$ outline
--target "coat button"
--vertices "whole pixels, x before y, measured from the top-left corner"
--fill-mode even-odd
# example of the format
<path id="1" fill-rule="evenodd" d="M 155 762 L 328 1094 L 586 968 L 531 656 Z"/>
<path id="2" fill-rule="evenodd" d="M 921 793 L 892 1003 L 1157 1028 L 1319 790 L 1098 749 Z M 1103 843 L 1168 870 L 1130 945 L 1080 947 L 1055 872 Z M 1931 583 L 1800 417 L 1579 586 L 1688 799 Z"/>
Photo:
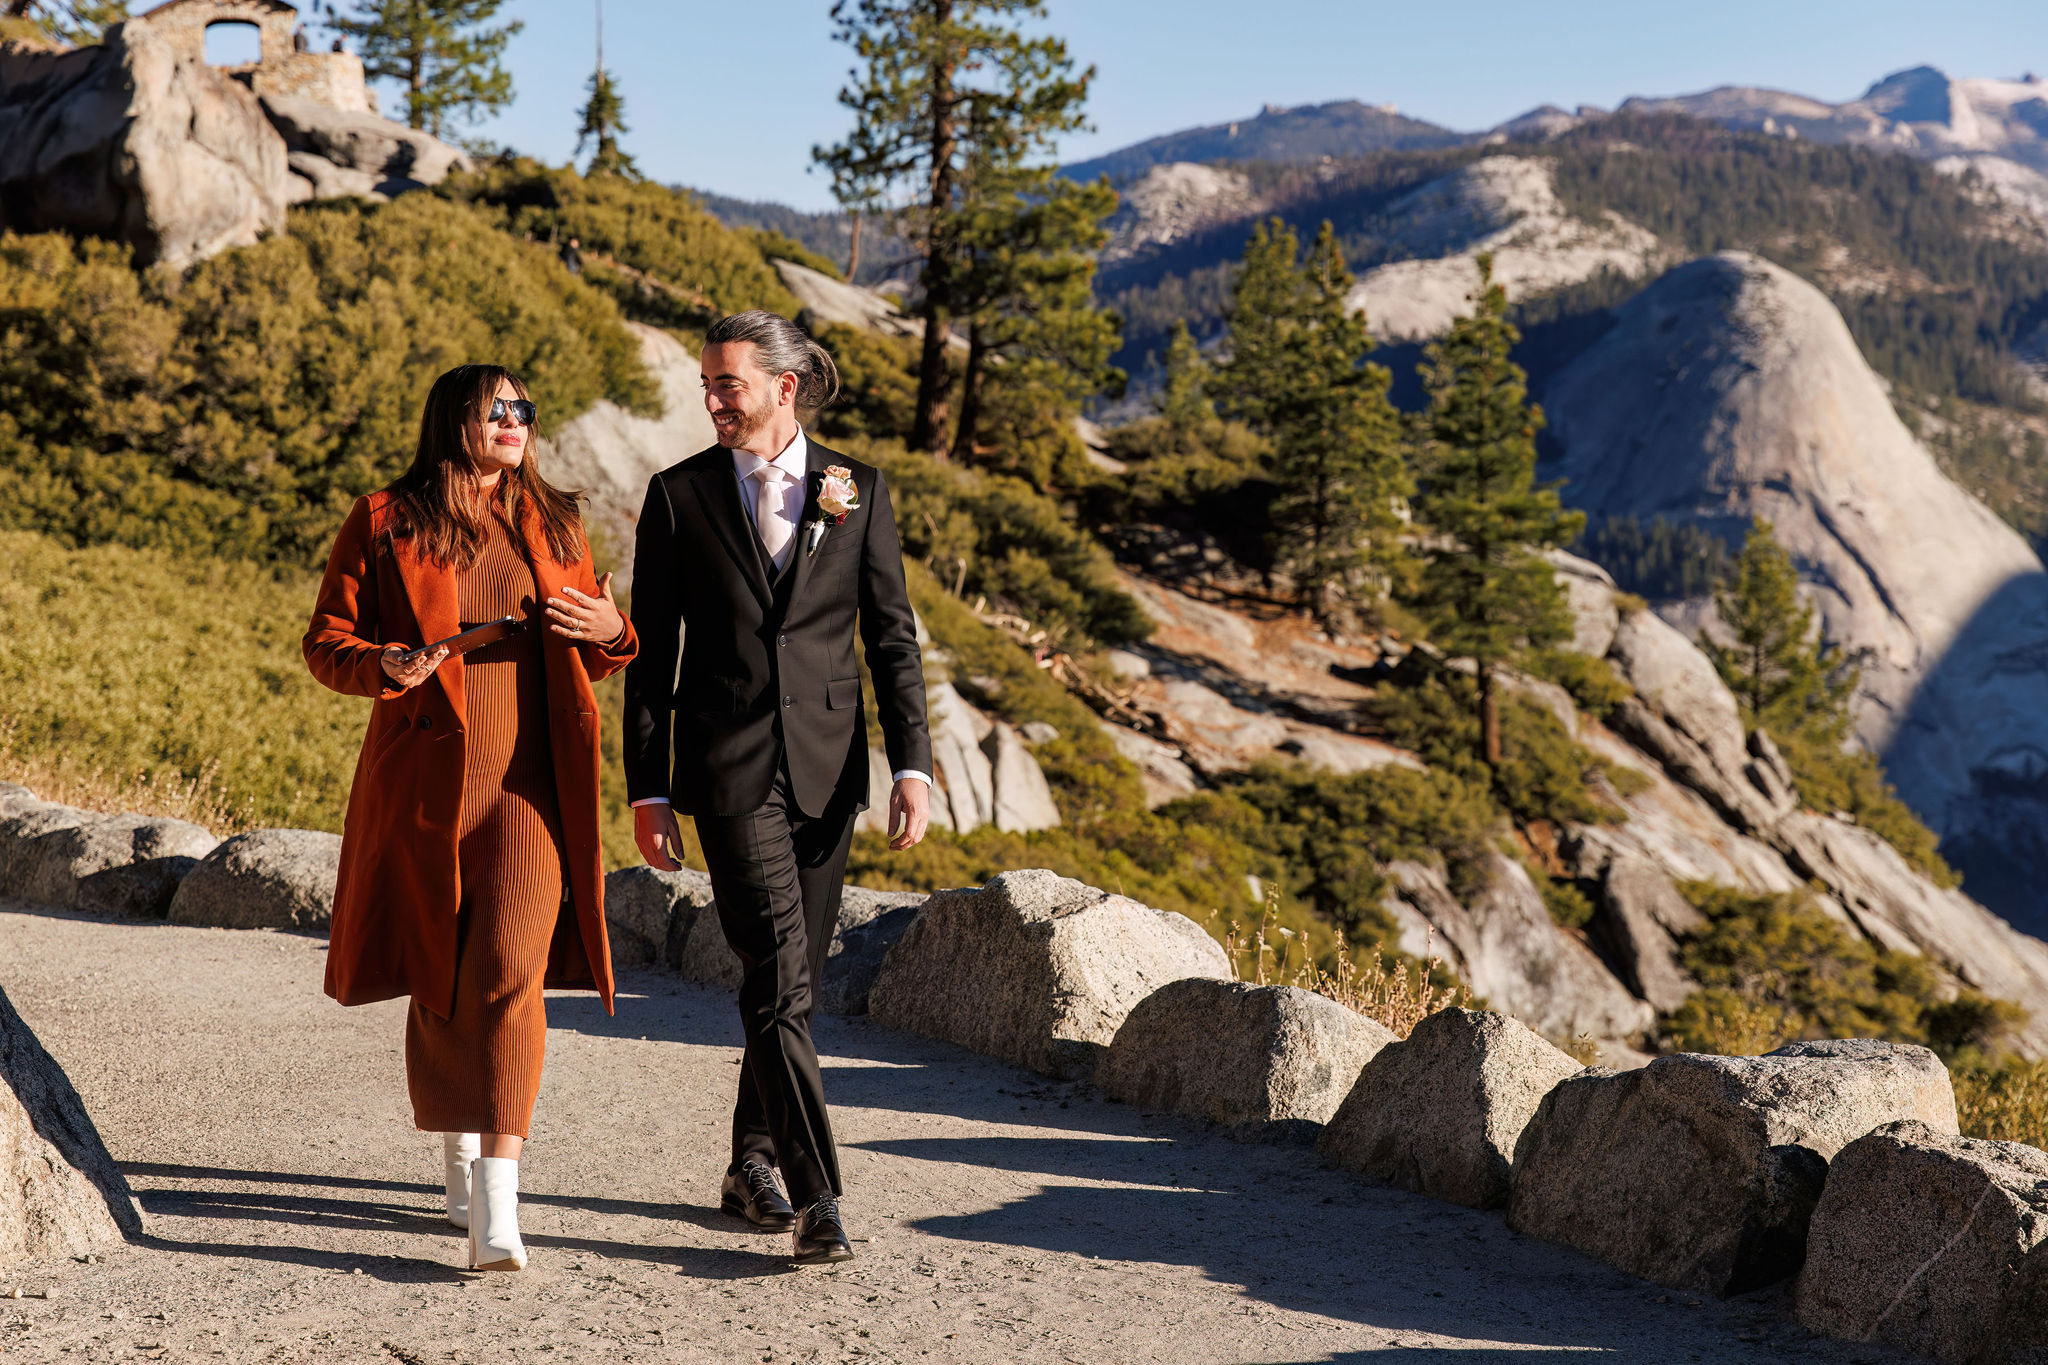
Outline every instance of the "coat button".
<path id="1" fill-rule="evenodd" d="M 785 696 L 783 699 L 783 706 L 787 708 L 795 707 L 796 699 L 792 696 Z"/>
<path id="2" fill-rule="evenodd" d="M 421 716 L 418 720 L 419 727 L 423 729 L 430 729 L 432 726 L 432 718 L 429 716 Z"/>
<path id="3" fill-rule="evenodd" d="M 778 647 L 787 647 L 789 640 L 787 634 L 779 634 L 777 639 Z"/>

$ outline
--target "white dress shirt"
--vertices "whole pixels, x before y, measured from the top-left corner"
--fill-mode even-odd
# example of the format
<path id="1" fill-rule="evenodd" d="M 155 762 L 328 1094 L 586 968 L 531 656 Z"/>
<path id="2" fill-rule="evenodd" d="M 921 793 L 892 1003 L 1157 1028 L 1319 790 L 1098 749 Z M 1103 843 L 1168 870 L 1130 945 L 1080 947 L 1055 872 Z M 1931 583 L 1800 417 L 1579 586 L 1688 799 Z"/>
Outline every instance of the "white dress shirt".
<path id="1" fill-rule="evenodd" d="M 732 450 L 732 456 L 741 499 L 750 525 L 756 525 L 762 481 L 755 476 L 758 470 L 772 464 L 786 475 L 780 484 L 785 501 L 785 515 L 799 533 L 790 538 L 775 566 L 778 571 L 785 567 L 801 536 L 801 518 L 808 491 L 808 445 L 806 436 L 800 425 L 796 436 L 782 452 L 771 460 L 746 451 Z M 915 770 L 901 770 L 892 774 L 893 782 L 913 777 L 931 787 L 934 781 L 928 774 Z M 650 797 L 631 803 L 635 806 L 670 803 L 668 798 Z"/>

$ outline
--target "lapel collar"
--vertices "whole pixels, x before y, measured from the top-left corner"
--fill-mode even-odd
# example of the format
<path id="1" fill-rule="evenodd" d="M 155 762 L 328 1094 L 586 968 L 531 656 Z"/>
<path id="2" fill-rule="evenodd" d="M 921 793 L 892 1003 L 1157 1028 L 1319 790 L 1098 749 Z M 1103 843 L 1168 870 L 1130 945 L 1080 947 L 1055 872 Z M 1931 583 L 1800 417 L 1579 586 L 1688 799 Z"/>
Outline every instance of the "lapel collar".
<path id="1" fill-rule="evenodd" d="M 833 452 L 825 450 L 815 440 L 807 439 L 806 490 L 802 513 L 799 518 L 794 562 L 792 569 L 794 576 L 786 613 L 792 615 L 806 587 L 815 555 L 811 549 L 809 523 L 821 516 L 817 504 L 824 468 L 836 458 Z M 828 526 L 824 534 L 828 540 L 836 528 Z"/>
<path id="2" fill-rule="evenodd" d="M 747 524 L 745 506 L 740 496 L 735 465 L 730 451 L 720 447 L 721 458 L 709 460 L 698 471 L 692 481 L 707 518 L 764 608 L 772 608 L 773 594 L 761 561 L 753 531 Z"/>
<path id="3" fill-rule="evenodd" d="M 390 545 L 421 640 L 410 643 L 421 644 L 446 638 L 460 630 L 456 570 L 451 566 L 439 566 L 419 558 L 410 540 L 393 540 Z M 461 659 L 446 660 L 426 685 L 439 685 L 448 699 L 459 726 L 463 720 L 465 703 Z"/>

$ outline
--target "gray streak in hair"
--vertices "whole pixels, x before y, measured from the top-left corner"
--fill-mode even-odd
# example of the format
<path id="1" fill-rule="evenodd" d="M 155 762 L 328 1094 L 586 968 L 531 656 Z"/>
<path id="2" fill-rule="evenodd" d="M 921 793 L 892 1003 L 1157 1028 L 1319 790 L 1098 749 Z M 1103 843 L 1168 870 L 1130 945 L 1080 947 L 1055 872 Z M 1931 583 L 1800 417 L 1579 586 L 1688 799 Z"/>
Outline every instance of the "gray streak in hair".
<path id="1" fill-rule="evenodd" d="M 814 413 L 833 400 L 841 389 L 836 365 L 827 351 L 790 320 L 771 311 L 756 309 L 733 314 L 716 322 L 706 335 L 706 344 L 752 343 L 755 347 L 759 363 L 771 377 L 791 372 L 798 376 L 799 383 L 795 401 L 797 408 Z"/>

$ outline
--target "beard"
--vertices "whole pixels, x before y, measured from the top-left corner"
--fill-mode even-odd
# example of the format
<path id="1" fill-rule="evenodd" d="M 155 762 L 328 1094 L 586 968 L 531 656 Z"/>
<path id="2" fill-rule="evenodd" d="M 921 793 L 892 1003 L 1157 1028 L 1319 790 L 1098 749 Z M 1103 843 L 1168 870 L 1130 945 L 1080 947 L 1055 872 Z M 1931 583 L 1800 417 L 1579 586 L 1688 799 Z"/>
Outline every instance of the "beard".
<path id="1" fill-rule="evenodd" d="M 730 450 L 742 447 L 771 422 L 774 414 L 774 403 L 772 397 L 765 397 L 757 405 L 736 410 L 730 421 L 722 425 L 713 420 L 721 443 Z"/>

